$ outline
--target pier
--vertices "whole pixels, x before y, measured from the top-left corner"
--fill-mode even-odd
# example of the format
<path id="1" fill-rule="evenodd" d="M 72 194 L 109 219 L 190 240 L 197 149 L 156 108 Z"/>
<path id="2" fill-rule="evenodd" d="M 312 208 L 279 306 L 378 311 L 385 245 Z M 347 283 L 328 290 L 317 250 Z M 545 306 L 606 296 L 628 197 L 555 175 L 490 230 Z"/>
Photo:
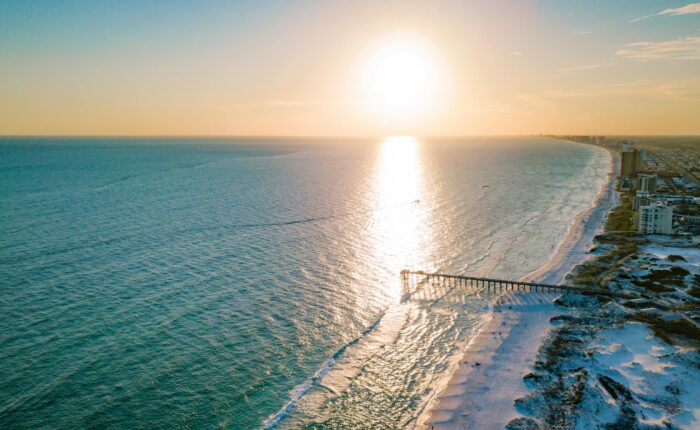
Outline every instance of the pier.
<path id="1" fill-rule="evenodd" d="M 436 299 L 443 297 L 456 288 L 475 291 L 498 292 L 516 291 L 521 292 L 562 293 L 570 293 L 588 295 L 603 296 L 630 299 L 635 297 L 623 293 L 593 288 L 576 287 L 564 285 L 556 285 L 509 280 L 438 273 L 432 273 L 405 269 L 400 272 L 403 292 L 403 301 L 409 300 L 418 294 L 423 298 L 427 298 L 423 287 L 427 285 L 439 286 L 440 288 L 430 292 L 431 298 Z"/>

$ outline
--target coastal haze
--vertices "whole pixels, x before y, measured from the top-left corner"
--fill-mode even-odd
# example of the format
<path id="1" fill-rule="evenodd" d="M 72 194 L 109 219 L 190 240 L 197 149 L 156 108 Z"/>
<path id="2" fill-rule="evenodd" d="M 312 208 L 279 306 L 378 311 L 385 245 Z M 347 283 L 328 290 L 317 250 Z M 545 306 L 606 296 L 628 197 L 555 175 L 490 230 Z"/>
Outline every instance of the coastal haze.
<path id="1" fill-rule="evenodd" d="M 286 420 L 343 427 L 360 420 L 381 428 L 411 424 L 484 314 L 488 294 L 402 304 L 399 272 L 403 267 L 518 279 L 548 262 L 577 213 L 589 207 L 609 171 L 609 153 L 596 147 L 535 138 L 430 140 L 393 137 L 380 141 L 263 141 L 216 139 L 26 139 L 5 139 L 0 143 L 3 203 L 1 344 L 2 348 L 2 422 L 9 427 L 96 427 L 129 428 L 137 421 L 146 427 L 251 428 L 282 418 L 289 400 L 300 400 L 300 409 Z"/>

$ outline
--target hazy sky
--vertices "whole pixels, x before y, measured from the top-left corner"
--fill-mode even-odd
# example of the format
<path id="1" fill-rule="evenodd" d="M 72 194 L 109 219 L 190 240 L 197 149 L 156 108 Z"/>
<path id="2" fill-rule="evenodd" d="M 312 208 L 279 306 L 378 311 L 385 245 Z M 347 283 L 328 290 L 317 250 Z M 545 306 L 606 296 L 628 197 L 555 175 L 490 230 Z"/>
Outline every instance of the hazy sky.
<path id="1" fill-rule="evenodd" d="M 0 134 L 237 135 L 380 135 L 398 133 L 441 135 L 560 133 L 599 134 L 700 134 L 700 2 L 643 0 L 529 1 L 208 1 L 4 1 L 0 2 Z M 367 98 L 367 71 L 384 45 L 398 37 L 419 41 L 431 79 L 430 107 L 409 118 L 378 112 Z M 405 76 L 397 72 L 397 83 Z"/>

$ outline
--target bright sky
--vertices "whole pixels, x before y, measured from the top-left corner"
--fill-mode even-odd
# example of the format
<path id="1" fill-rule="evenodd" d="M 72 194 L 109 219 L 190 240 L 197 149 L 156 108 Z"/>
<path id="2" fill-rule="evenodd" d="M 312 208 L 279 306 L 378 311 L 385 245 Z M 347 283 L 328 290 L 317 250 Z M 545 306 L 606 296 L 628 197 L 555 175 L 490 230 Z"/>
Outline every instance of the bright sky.
<path id="1" fill-rule="evenodd" d="M 700 134 L 700 2 L 648 0 L 448 1 L 208 1 L 56 1 L 5 0 L 0 3 L 0 134 L 198 135 L 384 135 L 388 134 L 449 135 L 558 133 L 583 134 Z"/>

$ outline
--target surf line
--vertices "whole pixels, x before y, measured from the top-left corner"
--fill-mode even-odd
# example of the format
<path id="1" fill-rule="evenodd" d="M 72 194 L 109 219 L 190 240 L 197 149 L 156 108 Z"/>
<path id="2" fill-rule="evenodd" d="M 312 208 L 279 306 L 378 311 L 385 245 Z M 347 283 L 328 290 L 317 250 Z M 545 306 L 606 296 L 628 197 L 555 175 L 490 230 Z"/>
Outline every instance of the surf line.
<path id="1" fill-rule="evenodd" d="M 386 314 L 388 307 L 381 312 L 377 319 L 367 328 L 356 337 L 341 347 L 328 359 L 322 365 L 312 376 L 290 391 L 290 398 L 286 404 L 277 412 L 264 421 L 263 426 L 263 430 L 270 430 L 274 428 L 290 413 L 294 411 L 298 403 L 308 392 L 312 388 L 329 372 L 335 363 L 349 347 L 354 345 L 374 331 Z"/>
<path id="2" fill-rule="evenodd" d="M 238 224 L 229 227 L 236 229 L 257 228 L 285 226 L 310 223 L 333 219 L 346 218 L 357 214 L 349 212 L 341 214 L 295 220 L 264 223 Z M 394 209 L 400 207 L 420 204 L 420 200 L 417 199 L 410 202 L 402 203 L 395 205 L 376 209 L 369 211 L 374 213 Z"/>

